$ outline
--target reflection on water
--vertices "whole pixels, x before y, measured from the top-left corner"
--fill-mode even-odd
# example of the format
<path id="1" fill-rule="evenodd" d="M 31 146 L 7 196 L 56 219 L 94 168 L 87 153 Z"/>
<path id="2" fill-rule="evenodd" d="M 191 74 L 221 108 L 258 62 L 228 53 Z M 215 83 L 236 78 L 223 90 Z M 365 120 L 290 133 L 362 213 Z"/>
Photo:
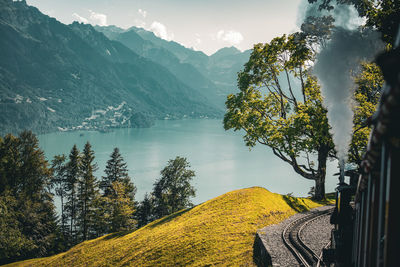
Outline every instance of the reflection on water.
<path id="1" fill-rule="evenodd" d="M 267 147 L 259 145 L 251 150 L 245 146 L 240 133 L 231 131 L 224 131 L 221 120 L 204 120 L 158 121 L 154 127 L 143 129 L 118 129 L 108 133 L 90 132 L 59 132 L 39 136 L 40 145 L 50 161 L 54 155 L 63 153 L 68 154 L 74 143 L 82 150 L 87 140 L 92 144 L 99 168 L 96 174 L 99 179 L 102 174 L 106 163 L 114 147 L 119 147 L 122 155 L 127 163 L 130 175 L 138 190 L 136 200 L 142 200 L 144 193 L 151 191 L 155 180 L 159 177 L 160 170 L 165 166 L 168 160 L 180 155 L 187 158 L 196 174 L 193 183 L 197 191 L 197 195 L 193 202 L 197 204 L 232 190 L 254 186 L 262 186 L 273 192 L 284 194 L 292 192 L 298 196 L 305 196 L 314 182 L 305 179 L 296 174 L 289 165 L 275 157 Z M 336 162 L 328 162 L 327 191 L 332 191 L 337 181 L 332 175 L 336 170 Z"/>

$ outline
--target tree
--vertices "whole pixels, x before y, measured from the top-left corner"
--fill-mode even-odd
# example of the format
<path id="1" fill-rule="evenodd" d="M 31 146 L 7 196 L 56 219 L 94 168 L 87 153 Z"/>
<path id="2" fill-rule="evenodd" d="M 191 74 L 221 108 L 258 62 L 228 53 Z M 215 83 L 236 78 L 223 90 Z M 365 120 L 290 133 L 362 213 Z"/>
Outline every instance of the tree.
<path id="1" fill-rule="evenodd" d="M 146 225 L 155 219 L 153 215 L 154 211 L 154 206 L 153 202 L 154 202 L 153 196 L 146 193 L 143 200 L 138 206 L 136 213 L 136 218 L 138 222 L 138 227 L 141 227 Z"/>
<path id="2" fill-rule="evenodd" d="M 0 196 L 0 264 L 5 264 L 11 262 L 20 258 L 29 251 L 33 249 L 35 246 L 34 242 L 23 234 L 21 230 L 22 228 L 17 218 L 18 218 L 16 207 L 17 207 L 18 203 L 17 199 L 11 195 L 9 191 L 4 191 Z"/>
<path id="3" fill-rule="evenodd" d="M 52 168 L 53 177 L 52 184 L 55 190 L 55 194 L 60 197 L 61 205 L 61 220 L 60 218 L 61 224 L 61 232 L 64 238 L 67 232 L 66 226 L 67 228 L 67 218 L 65 212 L 65 206 L 64 199 L 67 194 L 66 185 L 66 165 L 65 163 L 66 159 L 65 155 L 56 155 L 52 161 L 52 165 L 51 170 Z"/>
<path id="4" fill-rule="evenodd" d="M 91 237 L 95 237 L 94 226 L 94 220 L 93 222 L 95 211 L 95 200 L 99 194 L 97 182 L 94 173 L 97 169 L 97 165 L 93 162 L 95 158 L 94 153 L 89 142 L 88 141 L 85 145 L 81 159 L 80 169 L 81 175 L 78 186 L 79 186 L 78 195 L 78 201 L 77 206 L 78 210 L 77 223 L 79 227 L 80 237 L 82 240 L 86 240 Z"/>
<path id="5" fill-rule="evenodd" d="M 154 217 L 159 218 L 171 214 L 185 208 L 193 206 L 190 198 L 195 196 L 195 189 L 190 183 L 195 175 L 195 171 L 187 169 L 190 166 L 186 159 L 178 156 L 173 160 L 169 160 L 167 165 L 161 172 L 161 177 L 155 182 L 152 194 L 154 198 Z"/>
<path id="6" fill-rule="evenodd" d="M 118 148 L 114 148 L 114 150 L 110 156 L 110 158 L 107 162 L 106 168 L 104 171 L 106 175 L 102 177 L 102 181 L 100 183 L 100 187 L 103 191 L 106 196 L 112 193 L 110 190 L 112 183 L 117 181 L 120 182 L 125 183 L 127 192 L 131 194 L 133 199 L 136 192 L 136 188 L 133 183 L 130 182 L 131 180 L 128 173 L 127 165 L 124 160 L 120 153 Z"/>
<path id="7" fill-rule="evenodd" d="M 315 180 L 315 199 L 319 200 L 325 198 L 325 186 L 326 166 L 327 158 L 335 156 L 334 146 L 329 130 L 329 125 L 326 115 L 327 111 L 323 106 L 319 86 L 315 78 L 309 72 L 308 67 L 314 56 L 305 39 L 296 34 L 274 38 L 270 43 L 255 45 L 249 60 L 245 65 L 245 69 L 238 74 L 238 85 L 240 92 L 235 95 L 229 95 L 226 102 L 227 110 L 224 119 L 224 129 L 245 130 L 244 140 L 247 146 L 253 147 L 258 143 L 270 147 L 276 156 L 292 166 L 295 172 L 307 179 Z M 312 159 L 316 159 L 316 165 Z"/>
<path id="8" fill-rule="evenodd" d="M 58 232 L 55 209 L 53 202 L 53 196 L 50 192 L 51 176 L 51 172 L 49 168 L 43 152 L 39 148 L 38 140 L 32 132 L 24 131 L 17 137 L 8 134 L 0 143 L 0 174 L 2 187 L 0 188 L 1 230 L 2 237 L 6 238 L 12 236 L 11 240 L 5 241 L 10 247 L 1 255 L 8 258 L 1 258 L 0 262 L 9 262 L 13 260 L 37 257 L 49 255 L 57 251 L 56 244 Z M 14 242 L 21 242 L 21 244 L 15 244 Z"/>
<path id="9" fill-rule="evenodd" d="M 119 152 L 119 148 L 115 148 L 108 161 L 104 172 L 107 176 L 103 176 L 99 187 L 104 191 L 102 197 L 96 200 L 100 209 L 97 213 L 97 218 L 101 216 L 100 220 L 101 224 L 97 223 L 97 230 L 101 234 L 124 230 L 130 230 L 136 228 L 136 222 L 134 219 L 136 186 L 132 183 L 128 173 L 127 165 Z"/>
<path id="10" fill-rule="evenodd" d="M 66 197 L 67 201 L 65 207 L 66 213 L 68 217 L 69 221 L 69 233 L 72 244 L 75 244 L 77 241 L 77 224 L 76 220 L 77 214 L 77 195 L 78 183 L 80 179 L 81 173 L 81 164 L 80 153 L 76 145 L 74 145 L 69 155 L 69 162 L 67 163 L 66 180 L 66 185 L 67 195 Z"/>
<path id="11" fill-rule="evenodd" d="M 370 134 L 371 128 L 368 127 L 368 122 L 376 110 L 381 94 L 384 81 L 383 76 L 378 66 L 373 63 L 368 63 L 364 62 L 361 66 L 362 70 L 355 78 L 355 82 L 357 86 L 354 96 L 354 104 L 353 108 L 354 114 L 353 121 L 353 125 L 354 132 L 350 146 L 349 161 L 360 166 L 363 156 L 366 151 L 368 141 Z"/>
<path id="12" fill-rule="evenodd" d="M 105 197 L 106 205 L 110 208 L 109 213 L 109 232 L 115 232 L 127 230 L 131 230 L 135 229 L 137 223 L 133 215 L 135 211 L 134 202 L 131 197 L 127 188 L 128 185 L 125 183 L 117 181 L 112 183 L 111 188 L 113 193 Z"/>
<path id="13" fill-rule="evenodd" d="M 382 33 L 382 39 L 389 44 L 393 45 L 397 34 L 400 21 L 400 1 L 394 0 L 335 0 L 333 3 L 333 0 L 323 0 L 319 2 L 319 9 L 331 10 L 334 9 L 337 4 L 342 5 L 353 5 L 356 9 L 360 17 L 366 18 L 366 26 L 371 26 L 375 28 Z M 309 3 L 315 3 L 319 0 L 308 0 Z"/>

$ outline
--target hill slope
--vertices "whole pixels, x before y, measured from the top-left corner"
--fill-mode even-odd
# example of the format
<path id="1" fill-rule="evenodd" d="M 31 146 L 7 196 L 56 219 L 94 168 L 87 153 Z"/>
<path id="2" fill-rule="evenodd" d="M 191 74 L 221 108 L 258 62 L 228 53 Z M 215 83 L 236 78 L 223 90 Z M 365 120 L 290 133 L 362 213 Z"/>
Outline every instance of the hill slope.
<path id="1" fill-rule="evenodd" d="M 280 222 L 300 209 L 308 209 L 321 205 L 308 199 L 302 199 L 288 198 L 259 187 L 254 187 L 230 192 L 199 205 L 191 209 L 181 211 L 154 222 L 134 232 L 112 234 L 81 243 L 68 251 L 51 257 L 20 262 L 13 264 L 20 266 L 118 266 L 126 265 L 137 266 L 180 266 L 189 265 L 194 266 L 217 265 L 253 265 L 253 246 L 256 230 L 268 225 Z"/>

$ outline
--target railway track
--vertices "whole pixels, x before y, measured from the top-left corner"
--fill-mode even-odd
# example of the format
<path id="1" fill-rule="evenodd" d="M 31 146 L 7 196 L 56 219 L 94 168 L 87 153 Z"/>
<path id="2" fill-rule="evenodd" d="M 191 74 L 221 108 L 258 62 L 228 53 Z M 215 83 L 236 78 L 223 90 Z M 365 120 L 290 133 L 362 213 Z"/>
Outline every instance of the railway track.
<path id="1" fill-rule="evenodd" d="M 316 253 L 305 244 L 301 238 L 301 233 L 305 226 L 313 221 L 318 219 L 323 216 L 327 216 L 332 213 L 333 209 L 323 211 L 315 212 L 311 214 L 298 219 L 292 222 L 286 226 L 282 233 L 282 238 L 285 245 L 291 252 L 294 256 L 301 266 L 307 267 L 312 266 L 319 266 L 323 265 L 322 261 L 321 256 Z"/>

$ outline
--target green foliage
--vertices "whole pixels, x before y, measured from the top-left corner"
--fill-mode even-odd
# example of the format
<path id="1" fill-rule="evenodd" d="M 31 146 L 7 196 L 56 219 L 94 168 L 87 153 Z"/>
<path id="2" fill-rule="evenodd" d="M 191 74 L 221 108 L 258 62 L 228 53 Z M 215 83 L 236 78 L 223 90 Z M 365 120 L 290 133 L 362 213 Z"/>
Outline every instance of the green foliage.
<path id="1" fill-rule="evenodd" d="M 16 209 L 18 205 L 18 202 L 15 197 L 11 195 L 7 190 L 0 195 L 0 264 L 3 264 L 21 257 L 28 251 L 32 250 L 35 246 L 34 242 L 23 234 L 21 231 L 21 227 L 20 222 L 16 219 L 19 217 L 18 212 Z"/>
<path id="2" fill-rule="evenodd" d="M 66 185 L 65 183 L 67 193 L 66 198 L 65 211 L 68 218 L 69 224 L 69 236 L 71 244 L 76 244 L 78 240 L 77 239 L 77 224 L 76 220 L 77 216 L 77 197 L 78 183 L 80 179 L 81 174 L 81 170 L 80 153 L 76 145 L 74 145 L 69 155 L 69 161 L 66 166 Z"/>
<path id="3" fill-rule="evenodd" d="M 86 240 L 89 238 L 97 237 L 94 226 L 95 224 L 94 220 L 95 220 L 94 216 L 96 207 L 95 204 L 95 199 L 99 197 L 99 193 L 98 186 L 94 173 L 97 169 L 97 164 L 94 163 L 95 156 L 93 151 L 89 142 L 88 141 L 85 145 L 81 159 L 81 177 L 79 181 L 78 188 L 78 202 L 77 206 L 78 210 L 77 222 L 79 229 L 79 236 L 80 240 Z"/>
<path id="4" fill-rule="evenodd" d="M 255 45 L 249 60 L 245 65 L 245 69 L 238 74 L 238 85 L 240 92 L 235 95 L 229 95 L 226 102 L 227 110 L 224 119 L 224 129 L 245 130 L 244 138 L 246 145 L 252 147 L 259 143 L 270 147 L 275 155 L 291 165 L 296 172 L 305 178 L 316 180 L 316 198 L 322 199 L 324 195 L 324 185 L 326 170 L 326 159 L 334 154 L 332 138 L 329 132 L 329 126 L 326 115 L 327 111 L 323 106 L 319 87 L 315 78 L 308 73 L 307 66 L 314 58 L 313 51 L 309 47 L 306 38 L 300 38 L 299 34 L 287 35 L 273 39 L 270 43 Z M 314 164 L 310 158 L 317 157 L 318 164 Z M 306 157 L 306 163 L 302 164 L 301 157 Z"/>
<path id="5" fill-rule="evenodd" d="M 382 74 L 378 66 L 373 63 L 363 63 L 361 66 L 363 71 L 355 77 L 355 82 L 357 86 L 354 96 L 354 104 L 353 109 L 354 113 L 353 122 L 354 126 L 353 127 L 354 131 L 350 147 L 349 161 L 358 165 L 361 164 L 362 157 L 366 150 L 371 129 L 368 127 L 367 123 L 369 119 L 375 112 L 379 101 L 384 81 Z"/>
<path id="6" fill-rule="evenodd" d="M 334 9 L 336 4 L 353 5 L 357 10 L 359 15 L 366 18 L 366 26 L 371 26 L 375 28 L 382 33 L 382 39 L 389 44 L 393 46 L 400 22 L 400 1 L 396 0 L 336 0 L 332 4 L 333 0 L 322 0 L 319 4 L 319 8 L 322 9 L 330 10 Z M 317 0 L 307 0 L 311 3 L 317 2 Z"/>
<path id="7" fill-rule="evenodd" d="M 58 231 L 56 220 L 55 209 L 52 196 L 49 191 L 51 179 L 51 172 L 45 159 L 43 152 L 39 149 L 37 137 L 31 132 L 24 131 L 17 138 L 9 134 L 0 141 L 0 218 L 0 229 L 1 241 L 0 246 L 6 248 L 1 250 L 0 262 L 4 263 L 19 259 L 50 255 L 58 250 L 56 246 Z"/>
<path id="8" fill-rule="evenodd" d="M 61 204 L 61 216 L 60 220 L 61 224 L 60 227 L 61 232 L 64 237 L 68 234 L 67 223 L 67 217 L 65 213 L 65 204 L 64 202 L 67 195 L 66 180 L 66 173 L 67 169 L 65 163 L 66 159 L 65 155 L 56 155 L 52 161 L 51 169 L 53 174 L 52 185 L 54 188 L 55 194 L 60 198 Z"/>
<path id="9" fill-rule="evenodd" d="M 161 177 L 155 182 L 152 194 L 154 198 L 154 214 L 155 218 L 160 218 L 178 211 L 185 208 L 193 206 L 190 200 L 190 198 L 195 196 L 195 189 L 190 183 L 195 175 L 194 171 L 188 169 L 190 166 L 186 159 L 178 156 L 173 160 L 169 160 L 167 165 L 161 172 Z"/>
<path id="10" fill-rule="evenodd" d="M 131 230 L 135 229 L 136 225 L 136 221 L 132 218 L 135 211 L 134 202 L 132 198 L 127 189 L 128 184 L 116 181 L 111 184 L 112 194 L 104 197 L 106 205 L 109 209 L 106 213 L 109 217 L 109 233 L 127 230 Z"/>
<path id="11" fill-rule="evenodd" d="M 301 31 L 300 35 L 302 35 L 307 41 L 314 53 L 316 53 L 319 48 L 318 46 L 322 47 L 326 47 L 326 43 L 330 38 L 332 32 L 334 20 L 332 16 L 322 16 L 318 17 L 310 16 L 305 18 L 305 19 L 301 26 Z"/>
<path id="12" fill-rule="evenodd" d="M 146 225 L 155 219 L 154 216 L 154 200 L 153 196 L 146 193 L 144 197 L 143 201 L 141 201 L 137 208 L 136 214 L 135 215 L 138 222 L 138 227 L 142 227 L 142 226 Z"/>
<path id="13" fill-rule="evenodd" d="M 115 148 L 108 161 L 105 170 L 106 176 L 102 177 L 100 184 L 100 188 L 103 190 L 103 195 L 96 200 L 98 204 L 96 206 L 100 209 L 97 211 L 96 222 L 97 220 L 96 227 L 99 234 L 109 233 L 118 231 L 135 229 L 137 223 L 134 219 L 135 205 L 135 198 L 136 188 L 129 177 L 126 163 L 120 153 L 118 148 Z"/>
<path id="14" fill-rule="evenodd" d="M 107 162 L 106 168 L 104 171 L 106 175 L 102 177 L 100 184 L 100 188 L 104 191 L 104 195 L 108 195 L 112 193 L 111 187 L 113 182 L 120 182 L 125 183 L 125 188 L 129 194 L 131 194 L 133 199 L 136 192 L 136 188 L 133 183 L 130 182 L 131 180 L 128 174 L 127 164 L 125 162 L 119 151 L 119 148 L 114 148 L 114 150 L 110 156 L 110 158 Z"/>

